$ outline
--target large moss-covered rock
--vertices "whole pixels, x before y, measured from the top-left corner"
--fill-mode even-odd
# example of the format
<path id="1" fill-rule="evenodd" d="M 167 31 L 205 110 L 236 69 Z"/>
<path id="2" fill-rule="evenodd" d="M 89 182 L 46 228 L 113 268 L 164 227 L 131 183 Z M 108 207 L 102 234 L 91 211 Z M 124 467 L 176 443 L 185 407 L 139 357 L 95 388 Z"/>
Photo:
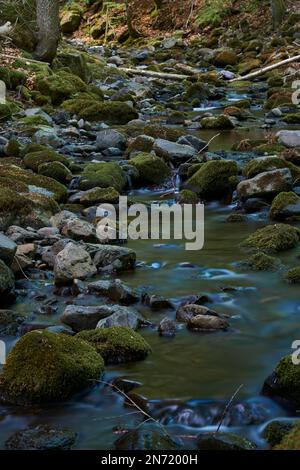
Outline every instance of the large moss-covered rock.
<path id="1" fill-rule="evenodd" d="M 275 156 L 268 156 L 264 157 L 260 157 L 252 160 L 247 163 L 243 169 L 243 175 L 247 178 L 252 178 L 261 173 L 278 169 L 288 168 L 291 172 L 294 179 L 300 178 L 300 171 L 298 167 L 290 162 Z"/>
<path id="2" fill-rule="evenodd" d="M 79 119 L 83 119 L 91 121 L 104 121 L 109 124 L 123 125 L 128 123 L 130 121 L 138 118 L 138 113 L 132 106 L 125 102 L 113 101 L 100 102 L 91 97 L 89 98 L 78 98 L 67 100 L 62 103 L 62 107 L 68 112 L 76 115 Z"/>
<path id="3" fill-rule="evenodd" d="M 236 52 L 231 49 L 224 49 L 218 53 L 214 59 L 214 61 L 215 65 L 223 67 L 224 66 L 230 65 L 234 65 L 237 63 L 238 59 Z"/>
<path id="4" fill-rule="evenodd" d="M 70 50 L 59 52 L 58 53 L 52 65 L 52 69 L 55 71 L 65 68 L 70 69 L 71 73 L 80 77 L 83 81 L 88 82 L 90 75 L 88 67 L 86 58 L 84 54 L 78 51 Z"/>
<path id="5" fill-rule="evenodd" d="M 72 447 L 76 440 L 77 435 L 70 430 L 54 426 L 40 424 L 36 426 L 31 426 L 25 429 L 20 430 L 11 435 L 5 443 L 5 448 L 12 451 L 17 450 L 30 451 L 34 450 L 45 451 L 54 450 L 59 451 L 64 450 L 68 450 Z"/>
<path id="6" fill-rule="evenodd" d="M 154 138 L 155 139 L 162 139 L 170 141 L 175 142 L 181 137 L 185 135 L 185 131 L 176 128 L 172 128 L 164 126 L 157 124 L 149 124 L 145 126 L 143 130 L 144 134 Z"/>
<path id="7" fill-rule="evenodd" d="M 72 174 L 70 170 L 62 163 L 58 161 L 53 161 L 55 162 L 43 163 L 38 167 L 38 173 L 44 176 L 50 177 L 59 182 L 64 184 L 70 182 L 72 178 Z"/>
<path id="8" fill-rule="evenodd" d="M 279 399 L 284 405 L 294 408 L 299 408 L 300 404 L 300 370 L 299 365 L 294 364 L 292 360 L 292 355 L 289 355 L 282 358 L 270 376 L 265 380 L 263 388 L 263 394 Z"/>
<path id="9" fill-rule="evenodd" d="M 107 162 L 102 163 L 91 163 L 86 166 L 83 172 L 80 182 L 80 189 L 85 190 L 97 187 L 103 188 L 107 188 L 112 187 L 120 192 L 124 188 L 126 184 L 126 178 L 124 173 L 119 165 L 115 163 Z"/>
<path id="10" fill-rule="evenodd" d="M 247 238 L 241 245 L 243 248 L 254 251 L 259 250 L 266 253 L 275 253 L 287 250 L 295 247 L 298 243 L 300 239 L 300 230 L 297 228 L 287 224 L 277 224 L 273 225 L 269 225 L 263 228 L 258 230 Z"/>
<path id="11" fill-rule="evenodd" d="M 276 450 L 300 450 L 300 421 L 298 421 L 292 428 L 289 433 L 285 431 L 289 428 L 287 428 L 282 430 L 280 434 L 282 437 L 281 441 L 273 448 Z"/>
<path id="12" fill-rule="evenodd" d="M 160 158 L 154 155 L 147 153 L 140 153 L 130 160 L 130 163 L 136 167 L 139 172 L 140 177 L 142 181 L 147 182 L 153 184 L 158 184 L 164 181 L 170 174 L 170 170 L 167 164 Z"/>
<path id="13" fill-rule="evenodd" d="M 42 95 L 49 96 L 51 99 L 52 104 L 56 105 L 61 104 L 65 100 L 72 97 L 74 95 L 79 92 L 87 92 L 87 86 L 81 78 L 71 73 L 64 71 L 58 71 L 58 72 L 49 76 L 38 77 L 35 87 Z"/>
<path id="14" fill-rule="evenodd" d="M 245 438 L 233 433 L 218 432 L 216 433 L 204 433 L 199 435 L 197 443 L 199 450 L 229 450 L 234 451 L 241 450 L 253 450 L 256 448 L 256 444 L 252 442 Z"/>
<path id="15" fill-rule="evenodd" d="M 28 333 L 19 340 L 9 354 L 0 379 L 0 396 L 12 403 L 39 403 L 66 399 L 74 393 L 90 386 L 93 380 L 98 379 L 104 367 L 103 360 L 93 347 L 78 338 L 74 338 L 63 334 L 56 334 L 45 330 L 41 331 L 37 330 Z"/>
<path id="16" fill-rule="evenodd" d="M 51 162 L 59 162 L 67 166 L 70 164 L 67 158 L 52 150 L 48 149 L 44 149 L 44 150 L 28 153 L 25 156 L 23 160 L 24 162 L 25 168 L 29 168 L 35 172 L 38 172 L 39 165 Z"/>
<path id="17" fill-rule="evenodd" d="M 289 269 L 285 275 L 285 280 L 291 284 L 300 284 L 300 266 L 298 266 L 290 269 Z"/>
<path id="18" fill-rule="evenodd" d="M 16 221 L 20 217 L 25 216 L 31 212 L 32 208 L 32 203 L 24 197 L 20 195 L 16 192 L 8 188 L 4 188 L 0 186 L 0 225 L 1 230 L 5 230 L 10 225 Z M 0 184 L 1 186 L 1 177 L 0 179 Z"/>
<path id="19" fill-rule="evenodd" d="M 187 182 L 187 187 L 201 196 L 212 198 L 218 198 L 223 196 L 231 190 L 230 178 L 237 175 L 237 164 L 233 161 L 217 160 L 219 161 L 210 161 L 203 164 L 200 168 Z"/>
<path id="20" fill-rule="evenodd" d="M 72 33 L 76 31 L 78 29 L 81 22 L 82 14 L 82 10 L 78 4 L 78 6 L 75 4 L 71 4 L 73 5 L 69 5 L 69 8 L 63 11 L 61 15 L 61 22 L 60 20 L 61 31 L 64 33 Z"/>
<path id="21" fill-rule="evenodd" d="M 137 429 L 132 430 L 127 432 L 120 437 L 118 439 L 115 443 L 115 448 L 120 451 L 136 450 L 139 451 L 144 450 L 149 450 L 153 451 L 160 450 L 164 451 L 169 450 L 175 450 L 179 448 L 179 443 L 175 442 L 167 433 L 163 432 L 161 428 L 156 425 L 154 429 L 144 426 Z"/>
<path id="22" fill-rule="evenodd" d="M 300 215 L 300 197 L 295 194 L 296 193 L 292 192 L 282 192 L 275 197 L 272 203 L 270 214 L 270 218 L 274 220 L 281 220 L 285 219 L 294 215 Z"/>
<path id="23" fill-rule="evenodd" d="M 230 118 L 230 117 L 224 114 L 217 117 L 205 117 L 201 119 L 201 127 L 204 129 L 221 129 L 219 130 L 226 129 L 233 129 L 235 126 L 233 122 Z"/>
<path id="24" fill-rule="evenodd" d="M 263 436 L 270 446 L 273 447 L 281 443 L 281 442 L 286 435 L 292 430 L 293 426 L 293 424 L 289 422 L 283 421 L 279 421 L 275 420 L 275 421 L 270 422 L 266 427 L 263 432 Z"/>
<path id="25" fill-rule="evenodd" d="M 107 203 L 114 204 L 118 203 L 120 194 L 115 188 L 111 187 L 103 188 L 96 187 L 89 190 L 83 192 L 80 196 L 80 204 L 84 205 L 89 206 L 96 204 Z"/>
<path id="26" fill-rule="evenodd" d="M 245 260 L 243 264 L 249 269 L 255 271 L 276 271 L 282 267 L 281 262 L 276 258 L 266 254 L 262 252 L 259 252 L 252 255 L 246 260 Z"/>
<path id="27" fill-rule="evenodd" d="M 19 86 L 25 84 L 27 80 L 27 77 L 25 73 L 19 70 L 16 70 L 12 68 L 0 66 L 0 80 L 2 80 L 5 84 L 8 90 L 9 89 L 14 90 Z"/>
<path id="28" fill-rule="evenodd" d="M 79 333 L 75 336 L 94 346 L 98 352 L 104 359 L 106 364 L 115 364 L 140 360 L 145 359 L 151 351 L 151 348 L 141 335 L 130 328 L 126 327 L 109 327 L 109 328 L 90 330 L 86 330 Z"/>
<path id="29" fill-rule="evenodd" d="M 9 294 L 14 287 L 14 285 L 15 281 L 14 276 L 10 268 L 1 260 L 0 261 L 0 295 L 2 299 L 3 300 L 7 294 Z"/>

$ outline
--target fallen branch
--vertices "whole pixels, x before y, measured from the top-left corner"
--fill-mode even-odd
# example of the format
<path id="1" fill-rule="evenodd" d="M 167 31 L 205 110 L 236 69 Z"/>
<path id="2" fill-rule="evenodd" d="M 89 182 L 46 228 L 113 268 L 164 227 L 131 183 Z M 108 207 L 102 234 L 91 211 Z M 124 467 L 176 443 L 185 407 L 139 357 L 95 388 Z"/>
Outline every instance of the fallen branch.
<path id="1" fill-rule="evenodd" d="M 300 55 L 299 55 L 292 57 L 271 65 L 261 68 L 258 70 L 247 75 L 240 77 L 235 78 L 229 81 L 230 83 L 233 82 L 247 80 L 262 75 L 267 72 L 278 68 L 284 65 L 286 65 L 300 60 Z"/>
<path id="2" fill-rule="evenodd" d="M 184 72 L 189 75 L 198 75 L 202 72 L 201 71 L 195 68 L 185 64 L 184 64 L 179 63 L 175 65 L 175 68 L 179 70 Z"/>
<path id="3" fill-rule="evenodd" d="M 50 64 L 46 62 L 42 62 L 37 60 L 32 59 L 23 57 L 21 56 L 16 56 L 8 54 L 0 54 L 0 57 L 9 59 L 13 59 L 17 60 L 20 59 L 26 62 L 33 63 L 41 64 L 42 63 L 46 65 L 50 65 Z"/>
<path id="4" fill-rule="evenodd" d="M 168 80 L 181 81 L 190 78 L 188 75 L 183 75 L 170 73 L 158 72 L 148 70 L 144 69 L 133 69 L 129 68 L 119 67 L 118 70 L 122 71 L 129 74 L 146 76 L 154 78 L 166 79 Z"/>

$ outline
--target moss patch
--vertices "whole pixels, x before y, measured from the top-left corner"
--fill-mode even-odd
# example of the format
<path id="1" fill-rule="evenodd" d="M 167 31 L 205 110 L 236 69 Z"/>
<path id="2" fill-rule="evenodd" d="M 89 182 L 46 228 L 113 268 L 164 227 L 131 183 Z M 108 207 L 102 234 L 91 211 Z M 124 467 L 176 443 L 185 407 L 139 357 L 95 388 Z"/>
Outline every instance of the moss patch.
<path id="1" fill-rule="evenodd" d="M 79 92 L 83 92 L 87 91 L 87 86 L 81 78 L 76 75 L 69 73 L 65 71 L 60 71 L 56 73 L 49 76 L 38 77 L 36 84 L 36 90 L 39 91 L 42 95 L 49 96 L 51 100 L 52 104 L 56 105 L 60 104 L 67 99 Z"/>
<path id="2" fill-rule="evenodd" d="M 63 334 L 57 334 L 44 330 L 29 332 L 20 339 L 9 354 L 1 376 L 0 387 L 11 401 L 35 403 L 64 399 L 76 392 L 91 385 L 91 381 L 97 379 L 105 367 L 102 360 L 93 347 L 78 338 L 74 338 Z"/>
<path id="3" fill-rule="evenodd" d="M 270 218 L 274 220 L 281 220 L 285 218 L 286 218 L 284 211 L 284 210 L 287 206 L 296 204 L 300 202 L 300 197 L 298 196 L 293 192 L 283 192 L 279 194 L 273 200 L 270 212 Z"/>
<path id="4" fill-rule="evenodd" d="M 160 158 L 154 155 L 147 153 L 140 153 L 130 160 L 130 162 L 139 172 L 140 178 L 144 181 L 153 184 L 157 184 L 161 183 L 170 176 L 170 170 L 167 164 Z"/>
<path id="5" fill-rule="evenodd" d="M 81 178 L 80 185 L 80 189 L 85 190 L 95 188 L 95 187 L 106 188 L 112 187 L 116 190 L 120 192 L 126 184 L 126 178 L 124 173 L 118 164 L 109 162 L 105 163 L 92 163 L 87 165 L 84 170 Z"/>
<path id="6" fill-rule="evenodd" d="M 56 152 L 49 149 L 45 149 L 40 151 L 28 153 L 25 155 L 24 160 L 25 167 L 37 172 L 40 165 L 45 163 L 54 162 L 60 162 L 66 166 L 70 165 L 68 159 L 62 155 Z"/>
<path id="7" fill-rule="evenodd" d="M 253 234 L 248 237 L 241 245 L 243 248 L 251 250 L 260 250 L 266 253 L 275 253 L 287 250 L 292 248 L 296 246 L 300 239 L 300 230 L 297 228 L 287 224 L 276 224 L 274 225 L 269 225 L 261 229 L 259 229 Z"/>
<path id="8" fill-rule="evenodd" d="M 300 421 L 298 421 L 292 428 L 290 432 L 288 434 L 285 429 L 282 429 L 279 436 L 277 432 L 278 437 L 282 436 L 282 440 L 279 444 L 275 446 L 274 450 L 300 450 Z"/>
<path id="9" fill-rule="evenodd" d="M 300 282 L 300 266 L 289 269 L 288 271 L 285 275 L 285 280 L 291 284 L 299 284 Z"/>
<path id="10" fill-rule="evenodd" d="M 69 182 L 72 178 L 72 174 L 68 168 L 62 163 L 58 161 L 53 161 L 55 162 L 43 163 L 38 167 L 38 173 L 44 176 L 50 177 L 59 182 L 64 184 L 65 183 Z"/>
<path id="11" fill-rule="evenodd" d="M 210 197 L 217 197 L 222 196 L 231 189 L 229 178 L 237 174 L 237 162 L 221 160 L 222 161 L 210 161 L 202 164 L 199 170 L 188 180 L 187 185 L 188 188 L 203 196 Z"/>
<path id="12" fill-rule="evenodd" d="M 95 347 L 98 352 L 104 359 L 106 364 L 115 364 L 140 360 L 144 359 L 149 354 L 151 350 L 149 345 L 142 336 L 131 329 L 126 327 L 111 327 L 109 328 L 90 330 L 86 330 L 77 334 L 76 337 L 86 341 Z"/>
<path id="13" fill-rule="evenodd" d="M 276 258 L 268 255 L 262 252 L 259 252 L 254 254 L 250 257 L 244 262 L 245 266 L 251 270 L 256 271 L 275 271 L 281 268 L 281 262 Z"/>
<path id="14" fill-rule="evenodd" d="M 126 124 L 130 121 L 138 118 L 138 113 L 134 108 L 125 102 L 116 101 L 104 102 L 97 101 L 91 97 L 87 99 L 78 98 L 65 101 L 62 104 L 63 109 L 72 114 L 75 114 L 79 119 L 83 119 L 91 121 L 104 121 L 110 124 L 122 125 Z"/>

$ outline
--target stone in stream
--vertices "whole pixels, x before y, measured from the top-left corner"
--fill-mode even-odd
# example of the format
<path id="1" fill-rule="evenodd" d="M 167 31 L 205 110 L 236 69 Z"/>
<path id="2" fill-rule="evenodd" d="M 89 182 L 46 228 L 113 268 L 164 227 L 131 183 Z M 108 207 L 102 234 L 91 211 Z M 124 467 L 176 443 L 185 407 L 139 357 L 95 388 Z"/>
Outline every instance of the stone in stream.
<path id="1" fill-rule="evenodd" d="M 189 303 L 179 307 L 176 312 L 176 319 L 177 321 L 186 323 L 187 322 L 192 318 L 199 315 L 207 315 L 217 317 L 219 317 L 219 314 L 213 310 L 205 306 L 196 304 Z"/>
<path id="2" fill-rule="evenodd" d="M 17 247 L 16 243 L 6 236 L 2 234 L 0 234 L 0 260 L 1 260 L 6 264 L 10 266 L 14 258 L 17 248 Z"/>
<path id="3" fill-rule="evenodd" d="M 120 302 L 121 304 L 128 305 L 139 301 L 139 295 L 134 290 L 127 286 L 119 279 L 109 280 L 108 281 L 102 280 L 91 283 L 88 284 L 88 289 L 90 293 L 92 293 L 105 296 L 109 298 L 114 301 Z"/>
<path id="4" fill-rule="evenodd" d="M 5 443 L 5 448 L 8 450 L 24 450 L 28 451 L 33 450 L 45 451 L 52 450 L 70 450 L 76 441 L 77 434 L 68 429 L 47 425 L 37 425 L 16 432 L 11 436 L 8 439 Z"/>
<path id="5" fill-rule="evenodd" d="M 97 273 L 97 269 L 88 252 L 80 246 L 70 242 L 65 247 L 65 248 L 56 255 L 54 265 L 54 276 L 56 284 L 64 284 L 71 283 L 75 279 L 85 279 L 93 276 Z"/>
<path id="6" fill-rule="evenodd" d="M 198 436 L 197 445 L 200 450 L 229 450 L 233 451 L 240 450 L 256 450 L 256 444 L 247 439 L 236 434 L 231 433 L 219 432 L 211 433 L 203 433 Z"/>
<path id="7" fill-rule="evenodd" d="M 97 133 L 96 140 L 96 146 L 97 150 L 101 151 L 112 147 L 117 148 L 121 150 L 125 150 L 126 146 L 126 138 L 124 135 L 117 131 L 113 129 L 104 129 Z"/>
<path id="8" fill-rule="evenodd" d="M 171 302 L 167 299 L 161 296 L 160 296 L 153 294 L 144 293 L 142 296 L 142 303 L 149 307 L 153 310 L 172 309 L 173 309 L 173 306 Z"/>
<path id="9" fill-rule="evenodd" d="M 228 322 L 221 318 L 216 316 L 212 316 L 207 314 L 203 315 L 198 315 L 194 316 L 188 320 L 187 325 L 188 328 L 195 331 L 207 331 L 226 330 L 230 327 L 229 326 Z"/>
<path id="10" fill-rule="evenodd" d="M 207 146 L 207 142 L 193 135 L 186 135 L 181 137 L 177 140 L 177 142 L 178 144 L 191 146 L 194 147 L 197 152 L 198 152 Z"/>
<path id="11" fill-rule="evenodd" d="M 264 428 L 263 433 L 263 437 L 268 443 L 271 447 L 273 447 L 279 444 L 280 444 L 284 437 L 288 435 L 292 430 L 294 426 L 294 424 L 288 421 L 275 420 L 273 421 L 268 423 L 266 427 Z"/>
<path id="12" fill-rule="evenodd" d="M 197 153 L 194 147 L 190 145 L 184 145 L 172 142 L 167 140 L 161 139 L 156 139 L 153 146 L 153 149 L 158 156 L 164 158 L 165 160 L 178 161 L 182 161 L 191 159 Z"/>
<path id="13" fill-rule="evenodd" d="M 104 362 L 94 348 L 87 343 L 75 337 L 54 333 L 44 330 L 36 330 L 26 334 L 18 341 L 8 355 L 6 363 L 3 367 L 0 384 L 0 401 L 15 404 L 48 403 L 52 401 L 65 400 L 73 394 L 91 386 L 93 382 L 98 379 L 104 368 Z"/>
<path id="14" fill-rule="evenodd" d="M 115 443 L 115 448 L 118 450 L 149 450 L 153 451 L 158 450 L 178 450 L 180 447 L 179 443 L 167 434 L 162 431 L 162 429 L 156 426 L 157 429 L 147 429 L 148 427 L 144 426 L 144 427 L 137 429 L 132 430 L 127 432 L 117 439 Z"/>
<path id="15" fill-rule="evenodd" d="M 109 316 L 106 316 L 106 318 L 102 319 L 97 323 L 96 328 L 100 329 L 104 328 L 117 327 L 127 327 L 133 330 L 137 330 L 144 322 L 142 318 L 138 316 L 136 311 L 131 308 L 123 306 L 114 305 L 112 306 L 105 306 L 107 312 L 111 312 Z"/>
<path id="16" fill-rule="evenodd" d="M 287 147 L 291 148 L 300 147 L 300 131 L 298 130 L 282 130 L 277 133 L 278 141 L 281 145 L 282 144 Z"/>
<path id="17" fill-rule="evenodd" d="M 101 269 L 109 267 L 117 271 L 123 271 L 130 270 L 134 269 L 136 261 L 136 253 L 132 249 L 124 247 L 111 245 L 96 245 L 91 247 L 91 251 L 94 251 L 93 261 L 96 267 Z"/>
<path id="18" fill-rule="evenodd" d="M 103 188 L 97 188 L 97 187 L 89 190 L 80 192 L 79 197 L 79 203 L 86 206 L 90 206 L 94 204 L 107 203 L 114 204 L 118 203 L 120 194 L 113 187 Z"/>
<path id="19" fill-rule="evenodd" d="M 232 193 L 232 185 L 230 181 L 230 178 L 237 175 L 238 169 L 236 161 L 226 160 L 213 160 L 202 164 L 198 171 L 192 175 L 192 177 L 187 181 L 186 186 L 189 189 L 204 197 L 211 198 L 215 198 L 224 197 L 227 193 Z"/>
<path id="20" fill-rule="evenodd" d="M 12 335 L 10 336 L 16 335 L 19 333 L 19 329 L 21 324 L 26 320 L 26 317 L 13 311 L 9 310 L 0 310 L 0 334 L 1 336 Z"/>
<path id="21" fill-rule="evenodd" d="M 32 139 L 36 144 L 49 146 L 53 148 L 57 148 L 62 146 L 64 142 L 63 139 L 59 138 L 56 131 L 51 127 L 43 127 L 45 128 L 39 130 L 33 135 Z"/>
<path id="22" fill-rule="evenodd" d="M 300 217 L 300 197 L 293 192 L 282 192 L 276 196 L 273 201 L 270 212 L 270 218 L 273 220 L 283 220 L 292 217 Z"/>
<path id="23" fill-rule="evenodd" d="M 115 310 L 110 306 L 105 305 L 95 306 L 68 305 L 64 311 L 60 319 L 62 323 L 72 328 L 73 331 L 78 332 L 82 330 L 89 329 L 95 329 L 99 321 L 99 320 L 107 317 L 112 314 Z M 117 306 L 114 307 L 117 308 Z"/>
<path id="24" fill-rule="evenodd" d="M 293 186 L 293 179 L 291 173 L 289 169 L 279 169 L 277 170 L 264 172 L 259 174 L 253 178 L 240 182 L 237 187 L 237 195 L 239 199 L 244 200 L 254 197 L 270 197 L 280 193 L 291 190 Z"/>
<path id="25" fill-rule="evenodd" d="M 75 336 L 85 341 L 95 348 L 96 350 L 103 358 L 106 364 L 117 364 L 142 360 L 146 358 L 151 351 L 151 347 L 140 334 L 127 327 L 118 326 L 109 328 L 84 331 L 79 333 Z"/>
<path id="26" fill-rule="evenodd" d="M 61 234 L 76 241 L 81 241 L 90 243 L 97 242 L 96 229 L 94 225 L 84 220 L 77 218 L 69 219 L 66 223 L 61 229 Z"/>
<path id="27" fill-rule="evenodd" d="M 12 290 L 13 290 L 15 283 L 15 279 L 13 273 L 9 267 L 1 260 L 0 261 L 0 295 L 3 301 L 6 297 L 8 297 Z"/>
<path id="28" fill-rule="evenodd" d="M 272 225 L 269 225 L 258 230 L 249 236 L 246 240 L 242 242 L 240 246 L 247 251 L 254 252 L 260 251 L 266 253 L 276 253 L 288 250 L 296 247 L 300 240 L 300 230 L 296 227 L 286 224 L 276 224 Z"/>
<path id="29" fill-rule="evenodd" d="M 160 336 L 165 337 L 174 337 L 176 333 L 176 323 L 172 320 L 169 318 L 166 317 L 162 319 L 158 327 L 158 331 Z"/>

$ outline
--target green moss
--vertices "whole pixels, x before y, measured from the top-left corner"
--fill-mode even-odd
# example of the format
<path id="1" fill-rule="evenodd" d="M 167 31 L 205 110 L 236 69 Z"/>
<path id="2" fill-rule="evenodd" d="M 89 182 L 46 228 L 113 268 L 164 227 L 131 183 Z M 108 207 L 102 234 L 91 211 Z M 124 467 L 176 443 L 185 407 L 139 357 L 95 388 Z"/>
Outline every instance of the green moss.
<path id="1" fill-rule="evenodd" d="M 59 162 L 68 167 L 68 159 L 62 155 L 54 151 L 49 149 L 28 153 L 26 154 L 23 161 L 24 161 L 25 167 L 37 172 L 40 165 L 44 163 L 55 162 Z"/>
<path id="2" fill-rule="evenodd" d="M 247 179 L 252 178 L 259 174 L 264 172 L 273 170 L 286 168 L 290 169 L 292 176 L 294 180 L 300 178 L 300 171 L 298 167 L 287 161 L 278 157 L 259 157 L 248 162 L 243 169 L 243 174 Z"/>
<path id="3" fill-rule="evenodd" d="M 1 178 L 0 181 L 0 216 L 6 215 L 10 215 L 14 216 L 20 214 L 27 214 L 31 212 L 32 208 L 32 203 L 25 198 L 25 197 L 18 194 L 14 190 L 6 188 L 1 187 Z"/>
<path id="4" fill-rule="evenodd" d="M 290 249 L 294 247 L 298 244 L 300 237 L 300 230 L 297 228 L 287 224 L 277 224 L 273 225 L 269 225 L 261 229 L 259 229 L 247 238 L 241 245 L 243 247 L 247 249 L 254 250 L 260 250 L 266 253 L 275 253 L 283 251 Z"/>
<path id="5" fill-rule="evenodd" d="M 300 369 L 297 365 L 293 364 L 291 354 L 281 359 L 279 363 L 275 369 L 276 381 L 276 385 L 280 390 L 280 395 L 290 399 L 294 401 L 298 407 L 300 404 Z"/>
<path id="6" fill-rule="evenodd" d="M 237 174 L 237 163 L 232 161 L 219 160 L 221 161 L 210 161 L 202 164 L 200 169 L 188 180 L 187 185 L 188 189 L 194 190 L 197 194 L 208 197 L 217 197 L 222 196 L 231 189 L 229 178 Z"/>
<path id="7" fill-rule="evenodd" d="M 84 82 L 89 82 L 90 75 L 85 55 L 78 51 L 70 50 L 59 51 L 57 55 L 52 64 L 52 68 L 54 71 L 58 71 L 64 68 L 68 68 L 72 74 L 79 76 Z"/>
<path id="8" fill-rule="evenodd" d="M 288 124 L 300 124 L 300 113 L 289 113 L 291 114 L 287 114 L 282 120 Z"/>
<path id="9" fill-rule="evenodd" d="M 285 147 L 283 145 L 277 144 L 273 144 L 265 143 L 267 144 L 262 144 L 254 147 L 253 150 L 253 151 L 259 155 L 264 155 L 266 154 L 271 155 L 275 155 L 280 153 L 285 150 Z"/>
<path id="10" fill-rule="evenodd" d="M 186 91 L 185 95 L 185 99 L 188 100 L 198 99 L 202 101 L 208 97 L 209 91 L 207 85 L 201 81 L 198 81 L 200 82 L 193 83 L 189 85 Z"/>
<path id="11" fill-rule="evenodd" d="M 260 60 L 253 58 L 252 59 L 248 59 L 245 61 L 239 64 L 238 69 L 239 74 L 241 75 L 245 75 L 252 71 L 253 70 L 259 68 L 261 64 Z"/>
<path id="12" fill-rule="evenodd" d="M 115 188 L 111 187 L 103 188 L 98 188 L 96 187 L 86 192 L 80 199 L 80 203 L 84 205 L 89 205 L 105 203 L 115 204 L 118 203 L 120 194 L 119 193 Z"/>
<path id="13" fill-rule="evenodd" d="M 60 104 L 67 99 L 79 92 L 84 92 L 88 90 L 87 86 L 81 78 L 76 75 L 69 73 L 65 71 L 60 71 L 56 73 L 49 76 L 38 77 L 36 84 L 36 90 L 40 92 L 42 95 L 49 96 L 51 100 L 52 104 L 56 105 Z"/>
<path id="14" fill-rule="evenodd" d="M 288 271 L 285 275 L 285 280 L 291 284 L 299 284 L 300 282 L 300 267 L 298 266 L 288 270 Z"/>
<path id="15" fill-rule="evenodd" d="M 19 120 L 20 123 L 22 123 L 22 125 L 28 128 L 35 128 L 41 126 L 49 126 L 49 123 L 46 118 L 41 115 L 34 115 L 32 116 L 27 116 Z"/>
<path id="16" fill-rule="evenodd" d="M 20 153 L 20 144 L 17 139 L 13 138 L 11 139 L 10 139 L 8 143 L 5 147 L 5 152 L 7 156 L 12 157 L 18 157 Z"/>
<path id="17" fill-rule="evenodd" d="M 226 115 L 221 115 L 217 117 L 206 117 L 201 119 L 201 125 L 203 129 L 232 129 L 235 127 L 233 123 L 230 118 Z"/>
<path id="18" fill-rule="evenodd" d="M 1 67 L 0 65 L 0 80 L 2 80 L 6 85 L 7 89 L 14 90 L 19 86 L 25 84 L 27 80 L 27 77 L 25 73 L 21 71 L 6 67 Z"/>
<path id="19" fill-rule="evenodd" d="M 76 99 L 68 100 L 62 103 L 62 107 L 69 113 L 74 114 L 80 119 L 80 118 L 91 121 L 104 121 L 110 124 L 124 125 L 130 121 L 138 118 L 138 113 L 134 108 L 125 102 L 116 101 L 104 102 L 98 102 L 93 99 Z"/>
<path id="20" fill-rule="evenodd" d="M 281 266 L 281 265 L 280 261 L 276 258 L 268 255 L 262 252 L 259 252 L 254 254 L 249 258 L 245 261 L 245 265 L 250 269 L 254 271 L 274 271 L 278 270 Z"/>
<path id="21" fill-rule="evenodd" d="M 265 105 L 265 109 L 271 109 L 275 108 L 279 106 L 288 105 L 290 105 L 292 101 L 292 95 L 290 91 L 281 91 L 279 92 L 273 93 L 267 100 Z"/>
<path id="22" fill-rule="evenodd" d="M 12 112 L 10 106 L 7 104 L 1 104 L 0 102 L 0 121 L 3 120 L 7 120 L 12 116 Z"/>
<path id="23" fill-rule="evenodd" d="M 31 91 L 31 97 L 33 100 L 38 106 L 42 106 L 47 105 L 51 103 L 51 98 L 42 94 L 38 91 L 33 91 L 35 90 Z"/>
<path id="24" fill-rule="evenodd" d="M 26 195 L 26 199 L 28 199 L 33 202 L 35 207 L 43 211 L 46 215 L 50 217 L 60 211 L 60 207 L 58 203 L 53 199 L 42 194 L 36 193 L 29 193 Z"/>
<path id="25" fill-rule="evenodd" d="M 38 166 L 38 173 L 45 176 L 50 177 L 57 181 L 61 183 L 65 183 L 70 182 L 72 178 L 72 174 L 70 170 L 62 163 L 58 161 L 54 161 L 52 162 L 46 163 L 42 163 L 42 164 Z"/>
<path id="26" fill-rule="evenodd" d="M 120 192 L 125 187 L 126 183 L 126 177 L 120 166 L 118 164 L 109 162 L 105 162 L 103 163 L 91 163 L 86 166 L 83 171 L 80 183 L 80 189 L 84 190 L 91 189 L 96 187 L 105 188 L 113 187 L 115 189 Z"/>
<path id="27" fill-rule="evenodd" d="M 115 364 L 140 360 L 144 359 L 151 351 L 151 348 L 141 335 L 129 328 L 125 327 L 111 327 L 109 328 L 90 330 L 86 330 L 77 334 L 76 337 L 86 341 L 93 346 L 104 359 L 106 364 Z"/>
<path id="28" fill-rule="evenodd" d="M 173 128 L 169 128 L 158 124 L 150 124 L 145 126 L 143 131 L 145 135 L 151 136 L 152 137 L 156 139 L 163 139 L 175 142 L 181 137 L 185 134 L 185 132 L 181 130 Z"/>
<path id="29" fill-rule="evenodd" d="M 284 211 L 284 210 L 287 206 L 296 204 L 300 202 L 300 198 L 293 192 L 282 192 L 276 196 L 273 201 L 272 204 L 270 212 L 270 218 L 274 220 L 280 220 L 285 218 Z"/>
<path id="30" fill-rule="evenodd" d="M 153 146 L 153 142 L 154 142 L 152 137 L 144 135 L 140 135 L 130 142 L 127 148 L 127 149 L 126 153 L 129 155 L 134 152 L 151 152 Z"/>
<path id="31" fill-rule="evenodd" d="M 154 184 L 158 184 L 163 182 L 167 178 L 170 176 L 170 170 L 167 164 L 160 158 L 154 155 L 147 153 L 140 153 L 130 160 L 131 164 L 136 167 L 139 172 L 140 177 L 143 181 Z"/>
<path id="32" fill-rule="evenodd" d="M 294 424 L 281 421 L 272 421 L 272 422 L 268 424 L 264 430 L 263 435 L 264 439 L 268 442 L 271 447 L 273 447 L 276 445 L 280 444 L 284 437 L 292 430 Z"/>
<path id="33" fill-rule="evenodd" d="M 103 371 L 104 365 L 102 360 L 93 347 L 78 338 L 74 338 L 63 334 L 56 334 L 45 330 L 41 331 L 37 330 L 28 333 L 19 340 L 9 354 L 1 377 L 1 388 L 11 401 L 35 403 L 65 399 L 76 392 L 91 385 L 92 381 L 97 379 Z"/>
<path id="34" fill-rule="evenodd" d="M 274 449 L 277 450 L 300 450 L 300 422 L 298 421 L 292 428 L 290 432 L 289 433 L 283 432 L 282 433 L 281 431 L 282 439 L 278 445 L 276 445 Z"/>
<path id="35" fill-rule="evenodd" d="M 230 65 L 234 65 L 238 62 L 238 57 L 235 51 L 229 49 L 225 49 L 227 50 L 220 51 L 217 55 L 214 60 L 215 65 L 223 67 L 224 66 Z"/>
<path id="36" fill-rule="evenodd" d="M 199 199 L 196 193 L 192 191 L 185 189 L 184 189 L 180 191 L 179 196 L 179 203 L 182 204 L 197 204 L 199 201 Z"/>
<path id="37" fill-rule="evenodd" d="M 70 5 L 70 3 L 69 3 L 66 9 L 62 11 L 60 24 L 61 28 L 61 31 L 66 34 L 75 32 L 79 27 L 81 22 L 82 16 L 82 10 L 79 5 L 74 4 Z"/>

